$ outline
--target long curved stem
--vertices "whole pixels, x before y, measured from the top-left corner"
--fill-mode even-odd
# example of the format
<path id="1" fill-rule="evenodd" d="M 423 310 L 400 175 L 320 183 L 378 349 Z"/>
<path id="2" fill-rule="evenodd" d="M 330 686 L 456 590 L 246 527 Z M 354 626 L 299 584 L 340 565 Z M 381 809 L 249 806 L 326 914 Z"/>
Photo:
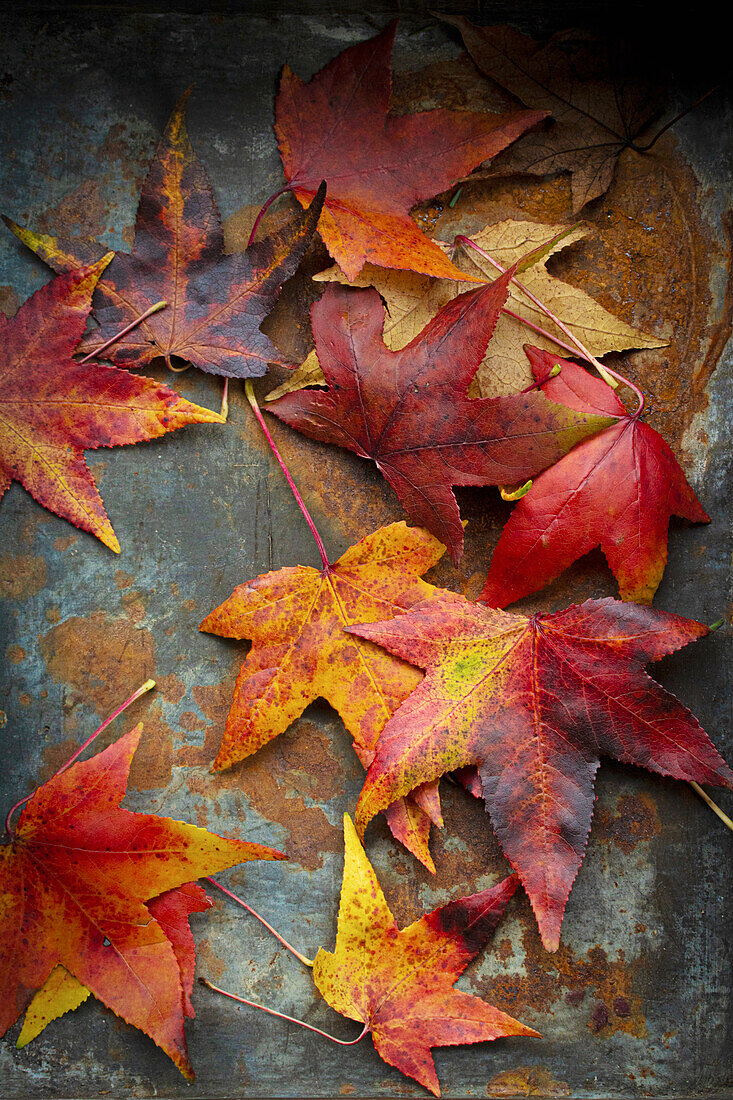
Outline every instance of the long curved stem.
<path id="1" fill-rule="evenodd" d="M 512 278 L 512 282 L 566 335 L 583 358 L 592 365 L 609 385 L 614 385 L 614 380 L 627 386 L 636 394 L 638 405 L 634 415 L 640 415 L 645 406 L 645 397 L 641 390 L 630 380 L 613 369 L 602 364 L 592 355 L 578 337 L 538 298 L 522 283 L 517 278 Z M 501 273 L 505 273 L 506 269 L 487 252 L 468 237 L 464 235 L 457 235 L 456 242 L 477 252 Z"/>
<path id="2" fill-rule="evenodd" d="M 280 454 L 267 426 L 259 406 L 250 380 L 245 381 L 245 390 L 247 398 L 275 456 L 284 473 L 288 483 L 316 542 L 326 572 L 330 572 L 331 567 L 324 544 L 312 518 L 285 463 Z"/>
<path id="3" fill-rule="evenodd" d="M 205 881 L 216 887 L 252 915 L 289 951 L 302 963 L 311 969 L 314 962 L 298 951 L 286 940 L 262 917 L 250 906 L 237 896 L 219 883 L 213 878 L 206 876 Z"/>
<path id="4" fill-rule="evenodd" d="M 108 347 L 117 342 L 129 332 L 138 326 L 150 316 L 164 308 L 169 304 L 164 300 L 156 303 L 120 331 L 111 337 L 104 343 L 79 361 L 80 364 L 85 364 L 91 359 L 99 357 Z"/>
<path id="5" fill-rule="evenodd" d="M 199 978 L 200 982 L 212 990 L 240 1003 L 261 1010 L 268 1014 L 298 1025 L 332 1041 L 340 1046 L 351 1046 L 359 1043 L 369 1030 L 367 1023 L 358 1037 L 350 1041 L 342 1040 L 316 1027 L 296 1018 L 266 1007 L 256 1002 L 246 999 L 224 990 L 214 985 L 205 978 Z"/>
<path id="6" fill-rule="evenodd" d="M 149 679 L 142 685 L 96 729 L 65 763 L 57 770 L 51 778 L 57 778 L 70 767 L 84 751 L 123 711 L 144 694 L 155 687 L 155 680 Z M 7 813 L 5 824 L 5 833 L 12 838 L 13 834 L 11 824 L 11 819 L 14 812 L 26 803 L 40 787 L 36 787 L 32 792 L 14 804 Z"/>
<path id="7" fill-rule="evenodd" d="M 282 188 L 270 196 L 265 202 L 261 208 L 256 218 L 252 228 L 247 247 L 249 247 L 254 243 L 256 232 L 263 217 L 270 205 L 279 197 L 284 194 L 292 191 L 292 187 L 289 185 Z"/>

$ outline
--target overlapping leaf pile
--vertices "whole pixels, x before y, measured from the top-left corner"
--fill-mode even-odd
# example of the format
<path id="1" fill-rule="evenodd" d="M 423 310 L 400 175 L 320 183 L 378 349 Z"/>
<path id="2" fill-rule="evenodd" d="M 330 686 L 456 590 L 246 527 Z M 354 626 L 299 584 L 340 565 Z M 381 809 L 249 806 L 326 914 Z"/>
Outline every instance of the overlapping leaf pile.
<path id="1" fill-rule="evenodd" d="M 283 732 L 320 696 L 337 710 L 368 773 L 356 812 L 359 829 L 383 811 L 393 835 L 432 872 L 430 824 L 442 825 L 438 780 L 451 772 L 481 798 L 516 877 L 447 904 L 399 931 L 349 817 L 345 816 L 345 864 L 335 950 L 317 953 L 313 981 L 330 1007 L 365 1026 L 381 1059 L 440 1095 L 431 1047 L 538 1033 L 453 985 L 488 939 L 520 880 L 533 907 L 545 947 L 556 950 L 565 908 L 589 839 L 596 770 L 603 755 L 681 779 L 733 787 L 733 774 L 690 712 L 644 672 L 644 666 L 709 633 L 703 624 L 649 607 L 665 567 L 669 517 L 709 520 L 667 443 L 642 418 L 644 395 L 631 413 L 605 380 L 616 373 L 596 358 L 619 350 L 660 347 L 664 341 L 630 327 L 546 268 L 550 255 L 585 238 L 586 228 L 497 220 L 464 242 L 470 255 L 424 234 L 409 212 L 483 164 L 479 174 L 570 172 L 574 211 L 605 192 L 620 154 L 633 145 L 655 112 L 655 100 L 630 84 L 621 99 L 597 76 L 577 82 L 589 55 L 536 44 L 509 28 L 475 28 L 461 17 L 445 17 L 460 33 L 479 68 L 524 104 L 503 115 L 441 109 L 399 116 L 390 109 L 391 57 L 396 25 L 342 52 L 306 84 L 285 67 L 274 109 L 285 178 L 303 210 L 280 230 L 239 253 L 227 254 L 212 185 L 185 131 L 186 93 L 173 112 L 140 194 L 133 249 L 113 256 L 94 242 L 44 236 L 5 220 L 60 275 L 0 324 L 0 495 L 17 479 L 41 504 L 119 550 L 83 450 L 148 440 L 187 424 L 224 421 L 163 386 L 118 368 L 144 368 L 158 357 L 235 379 L 257 377 L 284 358 L 260 327 L 318 230 L 336 264 L 317 277 L 328 286 L 311 311 L 314 352 L 270 396 L 269 412 L 311 439 L 344 448 L 376 464 L 416 527 L 397 522 L 366 535 L 332 563 L 297 491 L 296 496 L 320 548 L 324 568 L 287 566 L 242 584 L 201 623 L 201 631 L 253 643 L 240 671 L 213 770 L 231 769 Z M 196 952 L 188 918 L 211 904 L 195 879 L 245 860 L 285 858 L 276 850 L 220 837 L 173 820 L 120 809 L 139 728 L 88 761 L 62 770 L 31 796 L 0 856 L 0 1032 L 27 1010 L 19 1047 L 92 995 L 154 1040 L 190 1078 L 183 1019 L 190 1016 Z M 454 486 L 520 486 L 476 604 L 422 579 L 447 548 L 455 563 L 463 552 L 464 531 Z M 499 609 L 540 589 L 585 553 L 599 545 L 617 579 L 622 600 L 603 599 L 528 617 Z M 285 469 L 249 388 L 248 396 Z"/>

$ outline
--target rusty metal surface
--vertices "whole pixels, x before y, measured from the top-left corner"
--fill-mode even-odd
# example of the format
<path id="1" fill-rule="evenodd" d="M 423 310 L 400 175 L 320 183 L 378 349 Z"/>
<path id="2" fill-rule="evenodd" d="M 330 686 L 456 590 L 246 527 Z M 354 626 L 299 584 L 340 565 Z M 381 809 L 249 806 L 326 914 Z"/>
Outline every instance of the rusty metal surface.
<path id="1" fill-rule="evenodd" d="M 342 862 L 341 814 L 355 805 L 363 774 L 337 715 L 317 704 L 285 735 L 230 772 L 209 774 L 244 647 L 197 631 L 199 621 L 242 581 L 272 567 L 319 560 L 302 518 L 235 385 L 228 425 L 189 428 L 157 442 L 90 455 L 89 461 L 123 548 L 119 557 L 41 508 L 16 484 L 1 504 L 3 804 L 10 804 L 55 770 L 103 718 L 149 675 L 160 688 L 113 727 L 118 734 L 141 718 L 146 724 L 126 803 L 287 850 L 289 863 L 247 865 L 222 877 L 308 954 L 333 942 Z M 543 951 L 526 898 L 515 899 L 492 944 L 459 983 L 537 1028 L 545 1038 L 436 1051 L 444 1096 L 701 1097 L 732 1096 L 730 837 L 687 786 L 604 761 L 588 852 L 570 899 L 558 954 Z M 229 247 L 241 246 L 260 202 L 282 183 L 272 130 L 272 93 L 283 61 L 304 76 L 385 22 L 343 4 L 321 15 L 309 4 L 309 15 L 201 15 L 99 10 L 14 14 L 0 78 L 2 210 L 40 230 L 95 235 L 115 247 L 130 246 L 137 194 L 158 136 L 179 93 L 195 81 L 188 125 L 225 215 Z M 586 289 L 627 321 L 668 337 L 670 347 L 621 358 L 650 395 L 651 419 L 676 449 L 713 521 L 709 527 L 672 526 L 669 563 L 656 606 L 710 622 L 726 614 L 729 555 L 727 413 L 731 405 L 729 259 L 730 107 L 721 93 L 684 120 L 645 157 L 626 151 L 609 194 L 583 213 L 598 235 L 553 260 L 553 272 Z M 422 1089 L 380 1061 L 368 1041 L 348 1051 L 199 989 L 187 1035 L 198 1080 L 190 1087 L 152 1043 L 91 1000 L 17 1053 L 17 1025 L 0 1044 L 0 1095 L 10 1097 L 422 1096 Z M 481 805 L 444 783 L 446 828 L 432 840 L 438 873 L 430 876 L 377 825 L 369 835 L 369 851 L 399 923 L 496 880 L 508 870 Z M 351 1029 L 319 1000 L 309 976 L 245 914 L 220 905 L 193 920 L 201 975 L 347 1038 Z M 379 524 L 402 517 L 397 502 L 373 469 L 346 452 L 319 446 L 276 424 L 273 430 L 333 556 Z M 402 23 L 396 55 L 395 107 L 493 105 L 455 39 L 424 15 Z M 511 216 L 558 222 L 570 212 L 567 179 L 469 183 L 453 209 L 427 205 L 423 216 L 444 237 Z M 727 628 L 657 666 L 654 674 L 695 712 L 729 761 L 733 748 L 726 678 Z M 508 507 L 490 490 L 460 494 L 468 525 L 466 557 L 458 570 L 442 564 L 431 579 L 476 597 Z M 617 591 L 600 555 L 590 555 L 524 607 L 547 608 Z M 9 235 L 0 236 L 0 307 L 10 314 L 49 274 Z M 269 329 L 286 352 L 308 350 L 304 310 L 314 291 L 303 276 L 289 285 Z M 217 408 L 220 383 L 193 372 L 166 378 L 193 399 Z M 669 86 L 670 110 L 690 100 L 685 82 Z M 326 260 L 315 251 L 308 262 L 313 271 Z"/>

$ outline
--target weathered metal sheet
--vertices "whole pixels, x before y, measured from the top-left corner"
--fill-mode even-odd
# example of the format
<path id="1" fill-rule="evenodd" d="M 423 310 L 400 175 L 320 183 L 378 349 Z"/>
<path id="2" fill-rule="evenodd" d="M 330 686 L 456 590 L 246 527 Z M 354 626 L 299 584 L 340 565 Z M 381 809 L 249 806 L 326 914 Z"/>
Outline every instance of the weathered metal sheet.
<path id="1" fill-rule="evenodd" d="M 141 718 L 146 726 L 126 803 L 287 850 L 291 862 L 256 865 L 221 876 L 308 954 L 333 941 L 342 861 L 341 814 L 355 805 L 363 774 L 339 719 L 324 705 L 314 705 L 290 732 L 229 773 L 209 774 L 244 646 L 198 633 L 198 622 L 241 581 L 275 566 L 319 561 L 308 532 L 236 385 L 228 425 L 192 427 L 157 442 L 90 455 L 89 460 L 123 548 L 120 557 L 40 508 L 15 484 L 0 505 L 3 640 L 3 802 L 9 804 L 53 772 L 90 731 L 149 675 L 159 688 L 116 725 L 117 734 Z M 589 849 L 569 904 L 558 954 L 543 951 L 526 898 L 514 901 L 491 946 L 460 982 L 540 1030 L 545 1038 L 437 1051 L 436 1060 L 446 1096 L 716 1097 L 731 1096 L 730 837 L 687 786 L 604 762 Z M 342 48 L 384 24 L 346 6 L 299 16 L 158 14 L 94 9 L 14 16 L 0 83 L 2 210 L 40 230 L 92 234 L 117 247 L 130 246 L 138 189 L 169 111 L 182 90 L 195 81 L 188 127 L 214 183 L 232 248 L 242 245 L 257 206 L 282 180 L 272 128 L 272 95 L 282 62 L 308 76 Z M 675 526 L 658 606 L 710 622 L 726 614 L 729 545 L 726 426 L 730 406 L 729 165 L 720 148 L 727 107 L 720 96 L 709 99 L 643 158 L 627 150 L 609 195 L 583 213 L 598 235 L 553 261 L 555 272 L 584 287 L 627 321 L 666 335 L 670 347 L 625 357 L 625 365 L 650 394 L 651 420 L 678 450 L 712 520 L 710 527 Z M 380 1061 L 368 1041 L 347 1051 L 198 988 L 188 1038 L 198 1081 L 190 1087 L 152 1043 L 91 1000 L 19 1053 L 12 1047 L 17 1028 L 0 1044 L 0 1094 L 6 1097 L 423 1095 L 422 1090 Z M 444 783 L 446 828 L 433 840 L 438 874 L 430 877 L 377 826 L 368 848 L 398 921 L 496 881 L 507 869 L 482 807 L 458 789 Z M 321 1003 L 308 975 L 244 913 L 219 905 L 194 921 L 200 974 L 347 1038 L 353 1030 Z M 396 499 L 370 466 L 275 425 L 273 430 L 333 555 L 381 523 L 402 517 Z M 453 38 L 426 16 L 403 21 L 396 56 L 395 104 L 397 109 L 494 104 Z M 468 184 L 453 210 L 433 203 L 423 214 L 444 237 L 513 215 L 557 222 L 569 214 L 567 180 Z M 733 757 L 723 630 L 656 667 L 659 679 L 693 709 L 722 751 Z M 490 490 L 460 496 L 469 525 L 467 555 L 458 569 L 442 563 L 434 579 L 475 597 L 507 509 Z M 47 279 L 48 272 L 8 234 L 0 237 L 0 304 L 8 313 Z M 591 555 L 525 607 L 551 607 L 616 590 L 600 556 Z M 270 330 L 289 353 L 308 350 L 304 312 L 312 290 L 303 277 L 288 287 Z M 192 372 L 171 377 L 186 396 L 217 408 L 220 383 Z M 685 103 L 685 87 L 673 86 L 669 107 Z"/>

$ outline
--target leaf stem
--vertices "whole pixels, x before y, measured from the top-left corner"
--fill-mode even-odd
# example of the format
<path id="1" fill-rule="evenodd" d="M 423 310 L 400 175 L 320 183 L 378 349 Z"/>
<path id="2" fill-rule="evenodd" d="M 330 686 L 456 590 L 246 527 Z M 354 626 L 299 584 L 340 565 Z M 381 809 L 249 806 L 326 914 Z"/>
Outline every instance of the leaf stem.
<path id="1" fill-rule="evenodd" d="M 220 414 L 225 421 L 228 417 L 229 405 L 228 398 L 229 378 L 225 376 L 222 394 L 221 406 L 221 410 Z"/>
<path id="2" fill-rule="evenodd" d="M 721 85 L 716 85 L 678 114 L 669 122 L 661 128 L 650 142 L 643 146 L 638 146 L 631 140 L 627 146 L 640 153 L 649 151 L 664 133 L 703 102 L 718 89 Z"/>
<path id="3" fill-rule="evenodd" d="M 262 206 L 254 222 L 248 242 L 247 246 L 248 248 L 254 243 L 256 232 L 263 217 L 270 205 L 279 197 L 284 194 L 292 191 L 292 187 L 289 185 L 280 189 L 269 197 Z"/>
<path id="4" fill-rule="evenodd" d="M 694 781 L 689 781 L 691 786 L 699 796 L 713 811 L 728 828 L 733 831 L 733 820 L 712 800 L 698 783 Z"/>
<path id="5" fill-rule="evenodd" d="M 167 301 L 159 301 L 117 333 L 108 339 L 107 341 L 80 360 L 80 364 L 84 364 L 93 358 L 99 357 L 108 347 L 117 342 L 153 314 L 160 311 L 168 305 Z"/>
<path id="6" fill-rule="evenodd" d="M 351 1046 L 359 1043 L 369 1030 L 369 1025 L 365 1024 L 363 1029 L 357 1038 L 349 1041 L 340 1039 L 318 1028 L 303 1021 L 264 1006 L 256 1002 L 238 996 L 214 985 L 205 978 L 200 977 L 199 981 L 210 989 L 242 1004 L 261 1010 L 268 1014 L 298 1025 L 332 1041 L 340 1046 Z"/>
<path id="7" fill-rule="evenodd" d="M 65 772 L 77 759 L 84 751 L 120 714 L 145 693 L 155 687 L 155 680 L 149 679 L 142 685 L 95 730 L 75 752 L 54 774 L 51 778 L 56 778 Z M 14 804 L 8 812 L 5 822 L 5 833 L 12 838 L 14 834 L 11 825 L 11 819 L 14 812 L 26 803 L 36 792 L 40 786 Z"/>
<path id="8" fill-rule="evenodd" d="M 325 573 L 330 573 L 331 567 L 324 544 L 319 533 L 284 461 L 279 452 L 266 424 L 254 393 L 251 381 L 248 378 L 245 382 L 245 392 L 248 400 L 271 448 L 273 453 L 284 473 L 288 483 L 316 542 L 323 564 Z"/>
<path id="9" fill-rule="evenodd" d="M 314 962 L 306 957 L 296 949 L 287 941 L 262 917 L 249 905 L 214 879 L 207 876 L 204 880 L 217 888 L 238 904 L 257 919 L 275 938 L 303 964 L 311 969 Z"/>
<path id="10" fill-rule="evenodd" d="M 593 366 L 607 383 L 615 388 L 617 383 L 621 382 L 633 391 L 637 397 L 638 405 L 634 415 L 639 417 L 645 406 L 645 397 L 641 390 L 630 380 L 611 368 L 601 364 L 563 322 L 523 284 L 517 278 L 512 278 L 512 282 L 564 333 L 573 344 L 582 357 Z M 455 241 L 465 247 L 469 247 L 486 259 L 500 272 L 504 273 L 506 269 L 489 255 L 490 254 L 465 235 L 458 235 Z"/>

